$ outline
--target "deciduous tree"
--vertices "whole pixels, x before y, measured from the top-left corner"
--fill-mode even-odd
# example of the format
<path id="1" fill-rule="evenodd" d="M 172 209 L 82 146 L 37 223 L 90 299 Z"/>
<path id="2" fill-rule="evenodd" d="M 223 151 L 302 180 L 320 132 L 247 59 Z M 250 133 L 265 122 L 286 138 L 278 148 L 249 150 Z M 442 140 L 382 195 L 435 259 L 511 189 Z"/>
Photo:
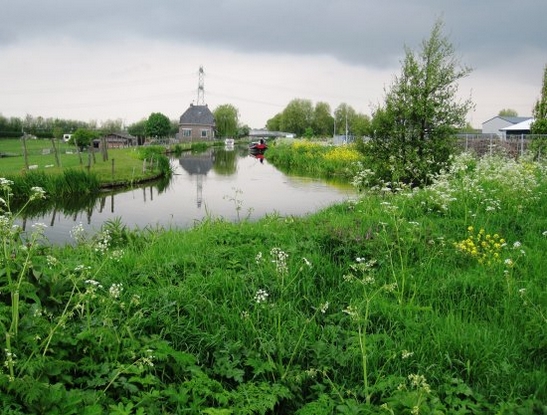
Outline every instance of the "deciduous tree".
<path id="1" fill-rule="evenodd" d="M 313 106 L 311 101 L 306 99 L 293 99 L 282 112 L 280 127 L 282 131 L 293 133 L 299 136 L 303 135 L 308 127 L 312 127 L 313 113 Z"/>
<path id="2" fill-rule="evenodd" d="M 282 115 L 283 114 L 279 113 L 267 121 L 266 126 L 266 128 L 270 131 L 280 131 L 281 129 L 281 121 Z"/>
<path id="3" fill-rule="evenodd" d="M 465 125 L 467 112 L 474 106 L 470 99 L 462 101 L 457 99 L 458 81 L 470 73 L 471 69 L 461 65 L 454 56 L 454 47 L 442 33 L 443 23 L 440 19 L 435 24 L 428 39 L 423 41 L 419 53 L 415 53 L 407 48 L 400 75 L 395 78 L 390 88 L 386 93 L 385 103 L 375 111 L 372 124 L 373 136 L 367 152 L 380 178 L 387 181 L 400 181 L 415 185 L 420 185 L 426 183 L 431 174 L 440 170 L 449 159 L 454 150 L 456 130 Z"/>
<path id="4" fill-rule="evenodd" d="M 350 105 L 346 103 L 341 103 L 334 111 L 335 126 L 336 134 L 348 135 L 352 135 L 354 133 L 353 129 L 355 120 L 357 116 L 357 113 L 354 108 Z"/>
<path id="5" fill-rule="evenodd" d="M 171 127 L 171 123 L 168 117 L 161 113 L 152 113 L 147 120 L 145 130 L 148 137 L 163 138 L 167 137 L 170 131 Z"/>
<path id="6" fill-rule="evenodd" d="M 333 135 L 333 124 L 334 120 L 331 114 L 331 109 L 329 104 L 325 102 L 317 102 L 314 109 L 313 116 L 313 123 L 312 128 L 316 136 L 324 137 Z"/>
<path id="7" fill-rule="evenodd" d="M 235 137 L 237 133 L 239 121 L 239 112 L 237 108 L 231 104 L 224 104 L 217 107 L 213 112 L 214 117 L 217 131 L 217 135 L 220 137 Z"/>
<path id="8" fill-rule="evenodd" d="M 540 98 L 537 101 L 534 107 L 533 112 L 534 121 L 531 126 L 531 134 L 547 134 L 547 64 L 544 69 L 543 82 Z"/>
<path id="9" fill-rule="evenodd" d="M 498 115 L 500 116 L 511 117 L 517 117 L 518 115 L 517 111 L 513 109 L 507 108 L 499 111 Z"/>
<path id="10" fill-rule="evenodd" d="M 71 139 L 70 139 L 69 143 L 77 146 L 81 150 L 82 150 L 92 144 L 93 139 L 97 138 L 97 133 L 91 130 L 83 128 L 78 128 L 72 135 Z"/>
<path id="11" fill-rule="evenodd" d="M 146 128 L 147 120 L 143 119 L 133 124 L 128 127 L 128 133 L 138 138 L 139 143 L 143 143 L 146 136 Z"/>

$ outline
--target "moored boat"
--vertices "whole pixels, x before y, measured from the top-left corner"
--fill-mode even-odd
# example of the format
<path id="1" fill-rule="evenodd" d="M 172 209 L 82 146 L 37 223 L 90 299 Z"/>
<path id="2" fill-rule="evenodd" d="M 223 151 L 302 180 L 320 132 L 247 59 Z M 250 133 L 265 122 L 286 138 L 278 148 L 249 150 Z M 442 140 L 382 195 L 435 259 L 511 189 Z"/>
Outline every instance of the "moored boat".
<path id="1" fill-rule="evenodd" d="M 268 147 L 264 140 L 262 139 L 257 142 L 254 142 L 250 143 L 249 148 L 250 151 L 253 152 L 264 152 Z"/>

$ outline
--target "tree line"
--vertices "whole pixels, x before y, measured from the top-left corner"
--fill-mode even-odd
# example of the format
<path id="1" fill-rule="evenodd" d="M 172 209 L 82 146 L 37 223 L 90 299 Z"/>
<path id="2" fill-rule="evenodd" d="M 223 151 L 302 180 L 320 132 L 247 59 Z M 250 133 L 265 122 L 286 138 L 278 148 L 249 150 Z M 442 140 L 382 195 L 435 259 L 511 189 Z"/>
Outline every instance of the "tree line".
<path id="1" fill-rule="evenodd" d="M 371 121 L 370 116 L 356 112 L 354 108 L 345 103 L 340 104 L 332 113 L 329 103 L 319 101 L 314 105 L 311 100 L 298 98 L 292 100 L 283 111 L 277 114 L 266 122 L 266 128 L 271 131 L 280 131 L 292 133 L 300 137 L 330 137 L 334 135 L 352 135 L 361 137 L 369 134 Z"/>
<path id="2" fill-rule="evenodd" d="M 288 132 L 300 137 L 328 137 L 333 135 L 348 134 L 358 137 L 367 137 L 367 140 L 357 140 L 360 150 L 382 180 L 394 182 L 403 182 L 419 185 L 427 182 L 429 177 L 444 167 L 455 150 L 455 134 L 469 126 L 466 120 L 467 114 L 475 106 L 470 99 L 458 100 L 458 81 L 471 73 L 471 69 L 459 62 L 455 55 L 454 47 L 443 33 L 443 22 L 439 19 L 434 25 L 429 37 L 423 40 L 417 52 L 405 47 L 405 55 L 400 73 L 386 90 L 385 101 L 372 110 L 372 117 L 358 113 L 348 104 L 342 103 L 332 112 L 328 102 L 318 102 L 314 105 L 311 100 L 298 98 L 289 102 L 285 109 L 267 121 L 266 126 L 267 130 Z M 105 133 L 123 131 L 122 120 L 106 121 L 100 126 L 74 121 L 27 116 L 24 120 L 13 118 L 8 119 L 0 115 L 0 137 L 12 134 L 19 136 L 23 133 L 53 137 L 64 132 L 91 129 Z M 152 113 L 149 117 L 129 126 L 126 132 L 137 137 L 162 137 L 174 136 L 178 130 L 178 121 L 171 121 L 162 113 Z M 248 134 L 249 128 L 239 123 L 239 110 L 229 103 L 216 108 L 213 113 L 216 121 L 217 137 L 237 137 Z M 546 64 L 540 97 L 533 108 L 534 121 L 530 131 L 535 134 L 547 134 L 547 68 Z M 499 112 L 513 113 L 509 108 Z"/>

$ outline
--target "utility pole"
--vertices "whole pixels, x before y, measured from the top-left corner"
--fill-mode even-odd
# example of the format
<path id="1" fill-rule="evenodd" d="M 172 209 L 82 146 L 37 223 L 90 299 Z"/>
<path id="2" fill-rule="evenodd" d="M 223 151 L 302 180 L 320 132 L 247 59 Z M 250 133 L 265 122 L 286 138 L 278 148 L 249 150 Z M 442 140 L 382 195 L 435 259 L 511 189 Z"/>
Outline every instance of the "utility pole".
<path id="1" fill-rule="evenodd" d="M 203 66 L 200 66 L 199 71 L 198 95 L 197 100 L 197 105 L 205 105 L 204 98 L 204 73 Z"/>

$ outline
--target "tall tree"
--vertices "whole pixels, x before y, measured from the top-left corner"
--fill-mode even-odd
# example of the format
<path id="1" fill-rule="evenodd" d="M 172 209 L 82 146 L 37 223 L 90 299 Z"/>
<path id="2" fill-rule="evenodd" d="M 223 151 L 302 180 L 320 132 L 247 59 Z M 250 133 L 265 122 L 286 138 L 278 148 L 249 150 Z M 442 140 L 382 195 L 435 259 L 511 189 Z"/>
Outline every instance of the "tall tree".
<path id="1" fill-rule="evenodd" d="M 88 129 L 82 128 L 78 128 L 72 135 L 71 139 L 70 139 L 69 143 L 77 146 L 80 150 L 80 151 L 92 144 L 93 139 L 97 138 L 98 134 L 94 131 Z"/>
<path id="2" fill-rule="evenodd" d="M 299 136 L 303 135 L 308 127 L 312 127 L 313 113 L 313 106 L 311 101 L 306 99 L 293 99 L 282 112 L 282 114 L 280 126 L 282 131 L 293 133 Z"/>
<path id="3" fill-rule="evenodd" d="M 324 137 L 333 135 L 333 124 L 334 120 L 331 114 L 331 109 L 329 104 L 325 102 L 317 102 L 314 109 L 313 116 L 313 123 L 312 127 L 315 134 L 314 135 Z"/>
<path id="4" fill-rule="evenodd" d="M 143 143 L 145 136 L 146 138 L 146 126 L 147 122 L 146 118 L 132 124 L 128 127 L 128 133 L 138 138 L 139 139 L 139 143 Z"/>
<path id="5" fill-rule="evenodd" d="M 540 98 L 537 101 L 534 107 L 533 112 L 534 121 L 531 126 L 531 134 L 547 134 L 547 64 L 544 69 L 543 81 Z"/>
<path id="6" fill-rule="evenodd" d="M 351 128 L 354 135 L 358 137 L 369 136 L 371 132 L 371 121 L 369 116 L 358 112 L 352 120 Z"/>
<path id="7" fill-rule="evenodd" d="M 347 103 L 342 103 L 334 110 L 334 118 L 336 134 L 343 134 L 341 135 L 351 134 L 353 130 L 352 127 L 353 122 L 356 116 L 356 110 Z"/>
<path id="8" fill-rule="evenodd" d="M 237 133 L 239 121 L 239 113 L 238 109 L 234 106 L 230 104 L 224 104 L 217 107 L 213 112 L 214 117 L 218 136 L 221 137 L 235 137 Z"/>
<path id="9" fill-rule="evenodd" d="M 161 113 L 152 113 L 149 117 L 146 123 L 145 131 L 148 137 L 161 138 L 167 137 L 170 131 L 171 127 L 170 121 L 168 117 Z"/>
<path id="10" fill-rule="evenodd" d="M 498 115 L 500 116 L 511 117 L 517 117 L 518 115 L 517 111 L 513 109 L 507 108 L 499 111 Z"/>
<path id="11" fill-rule="evenodd" d="M 407 48 L 400 75 L 396 78 L 387 92 L 384 105 L 378 108 L 375 112 L 372 124 L 374 135 L 368 148 L 371 160 L 376 166 L 376 170 L 381 179 L 389 181 L 400 181 L 415 185 L 425 184 L 431 174 L 439 171 L 445 164 L 454 150 L 456 130 L 465 125 L 467 112 L 474 107 L 470 99 L 463 101 L 457 99 L 458 81 L 472 72 L 468 67 L 460 65 L 456 58 L 453 46 L 442 33 L 443 22 L 439 19 L 434 25 L 429 38 L 422 42 L 420 53 L 415 53 Z"/>
<path id="12" fill-rule="evenodd" d="M 110 119 L 103 122 L 102 121 L 101 127 L 100 129 L 103 134 L 107 135 L 113 133 L 117 133 L 122 132 L 124 127 L 122 119 L 119 118 L 115 120 L 110 120 Z"/>
<path id="13" fill-rule="evenodd" d="M 273 117 L 271 119 L 267 120 L 266 125 L 267 130 L 272 131 L 281 131 L 281 125 L 282 113 L 278 113 Z"/>

